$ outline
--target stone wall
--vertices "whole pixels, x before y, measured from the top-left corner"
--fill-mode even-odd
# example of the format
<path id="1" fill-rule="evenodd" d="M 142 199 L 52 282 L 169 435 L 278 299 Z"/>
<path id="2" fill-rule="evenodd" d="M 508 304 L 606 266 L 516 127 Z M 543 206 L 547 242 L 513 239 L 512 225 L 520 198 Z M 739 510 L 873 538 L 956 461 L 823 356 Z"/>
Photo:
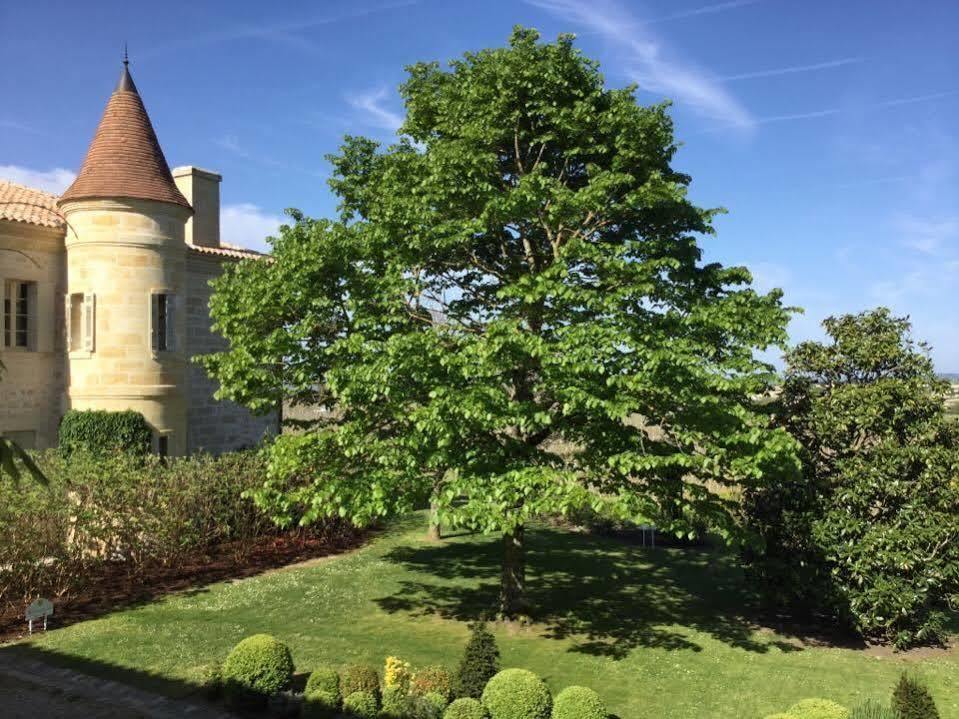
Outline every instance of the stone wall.
<path id="1" fill-rule="evenodd" d="M 0 302 L 8 280 L 36 283 L 33 336 L 28 350 L 4 348 L 0 326 L 0 359 L 7 369 L 0 381 L 0 432 L 13 437 L 25 445 L 41 449 L 56 445 L 59 420 L 64 409 L 62 400 L 66 368 L 63 353 L 63 295 L 65 283 L 65 267 L 62 231 L 16 222 L 0 221 Z"/>
<path id="2" fill-rule="evenodd" d="M 255 446 L 267 434 L 275 434 L 278 420 L 276 415 L 254 416 L 243 407 L 232 402 L 213 399 L 218 384 L 209 377 L 200 365 L 192 362 L 188 369 L 189 394 L 188 411 L 188 453 L 202 451 L 215 453 Z M 212 290 L 208 282 L 221 273 L 221 263 L 232 260 L 209 257 L 191 251 L 188 258 L 187 277 L 188 290 L 187 305 L 187 349 L 191 356 L 224 350 L 228 344 L 223 338 L 211 331 L 208 306 Z"/>

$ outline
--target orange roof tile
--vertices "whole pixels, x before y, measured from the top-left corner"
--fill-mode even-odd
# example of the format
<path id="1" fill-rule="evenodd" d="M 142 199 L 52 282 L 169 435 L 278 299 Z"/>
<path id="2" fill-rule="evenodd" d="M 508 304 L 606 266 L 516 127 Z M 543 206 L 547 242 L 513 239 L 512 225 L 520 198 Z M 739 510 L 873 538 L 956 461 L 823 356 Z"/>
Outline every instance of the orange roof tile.
<path id="1" fill-rule="evenodd" d="M 57 209 L 57 197 L 49 193 L 0 179 L 0 220 L 7 220 L 54 228 L 62 228 L 65 224 Z"/>
<path id="2" fill-rule="evenodd" d="M 132 198 L 172 203 L 190 208 L 189 204 L 176 186 L 141 98 L 125 65 L 118 85 L 108 103 L 77 178 L 61 197 L 60 202 L 83 199 Z"/>

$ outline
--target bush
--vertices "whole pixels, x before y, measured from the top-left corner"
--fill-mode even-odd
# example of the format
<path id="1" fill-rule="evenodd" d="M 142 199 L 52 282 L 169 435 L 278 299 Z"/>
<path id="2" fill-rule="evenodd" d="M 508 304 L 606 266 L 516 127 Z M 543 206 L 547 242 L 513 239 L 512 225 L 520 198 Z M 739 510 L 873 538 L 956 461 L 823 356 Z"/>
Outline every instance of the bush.
<path id="1" fill-rule="evenodd" d="M 417 696 L 424 696 L 430 693 L 435 693 L 441 695 L 447 703 L 452 693 L 452 680 L 449 672 L 445 667 L 433 665 L 419 670 L 414 674 L 410 686 L 411 692 Z"/>
<path id="2" fill-rule="evenodd" d="M 783 712 L 778 712 L 772 715 L 768 715 L 763 719 L 796 719 L 794 715 Z"/>
<path id="3" fill-rule="evenodd" d="M 422 696 L 413 696 L 411 704 L 410 719 L 442 719 L 444 711 L 449 703 L 447 698 L 440 694 L 435 692 L 430 692 Z"/>
<path id="4" fill-rule="evenodd" d="M 902 719 L 939 719 L 940 715 L 928 690 L 918 679 L 903 674 L 894 690 L 892 698 L 892 706 L 898 713 Z"/>
<path id="5" fill-rule="evenodd" d="M 490 714 L 491 719 L 549 719 L 552 706 L 551 696 L 545 683 L 534 673 L 521 669 L 507 669 L 498 673 L 489 681 L 482 694 L 482 702 Z"/>
<path id="6" fill-rule="evenodd" d="M 340 699 L 338 695 L 322 690 L 317 689 L 311 692 L 304 692 L 301 717 L 304 719 L 336 719 L 339 714 Z"/>
<path id="7" fill-rule="evenodd" d="M 381 716 L 385 719 L 408 719 L 412 711 L 412 702 L 408 692 L 400 687 L 394 686 L 386 686 L 382 692 L 382 697 Z"/>
<path id="8" fill-rule="evenodd" d="M 291 686 L 294 668 L 292 657 L 288 647 L 267 634 L 258 634 L 246 638 L 237 644 L 227 657 L 222 667 L 222 677 L 225 697 L 233 707 L 257 706 L 263 704 L 267 698 L 278 694 Z"/>
<path id="9" fill-rule="evenodd" d="M 105 454 L 117 451 L 143 455 L 151 450 L 153 432 L 141 413 L 134 411 L 70 410 L 64 415 L 59 427 L 59 448 L 66 456 L 75 452 L 87 452 L 97 454 Z"/>
<path id="10" fill-rule="evenodd" d="M 556 697 L 553 704 L 552 719 L 607 719 L 608 711 L 597 693 L 591 689 L 579 686 L 571 686 L 561 691 Z"/>
<path id="11" fill-rule="evenodd" d="M 317 692 L 321 692 L 332 695 L 339 698 L 340 690 L 339 676 L 336 671 L 328 667 L 318 667 L 310 674 L 305 687 L 304 694 L 309 694 Z"/>
<path id="12" fill-rule="evenodd" d="M 450 704 L 443 716 L 443 719 L 487 719 L 488 715 L 481 702 L 476 699 L 469 697 L 463 697 L 455 700 Z"/>
<path id="13" fill-rule="evenodd" d="M 900 719 L 899 713 L 892 709 L 877 702 L 868 701 L 853 709 L 850 715 L 850 719 Z"/>
<path id="14" fill-rule="evenodd" d="M 345 668 L 340 675 L 340 687 L 341 695 L 345 698 L 350 695 L 359 692 L 364 692 L 370 694 L 378 700 L 380 695 L 380 682 L 377 670 L 369 665 L 352 665 Z"/>
<path id="15" fill-rule="evenodd" d="M 499 670 L 499 661 L 500 655 L 494 637 L 484 622 L 478 622 L 471 625 L 471 635 L 454 678 L 454 692 L 456 697 L 469 697 L 479 699 L 487 683 Z"/>
<path id="16" fill-rule="evenodd" d="M 410 664 L 396 657 L 390 656 L 386 658 L 384 670 L 384 686 L 388 688 L 398 688 L 408 694 L 413 674 Z"/>
<path id="17" fill-rule="evenodd" d="M 795 719 L 849 719 L 849 710 L 842 706 L 829 700 L 816 698 L 812 698 L 802 700 L 789 709 L 787 714 Z"/>
<path id="18" fill-rule="evenodd" d="M 346 696 L 343 702 L 343 710 L 349 717 L 359 719 L 377 719 L 378 713 L 378 703 L 376 695 L 367 691 L 355 691 Z"/>

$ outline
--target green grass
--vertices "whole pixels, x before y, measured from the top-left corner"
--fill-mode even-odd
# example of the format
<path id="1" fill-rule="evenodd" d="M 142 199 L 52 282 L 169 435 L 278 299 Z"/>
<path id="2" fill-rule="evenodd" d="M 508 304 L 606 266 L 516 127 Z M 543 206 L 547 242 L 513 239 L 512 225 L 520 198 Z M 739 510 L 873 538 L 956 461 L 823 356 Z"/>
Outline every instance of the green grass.
<path id="1" fill-rule="evenodd" d="M 673 719 L 758 719 L 806 697 L 822 696 L 850 705 L 871 698 L 887 701 L 900 672 L 907 667 L 927 681 L 945 719 L 959 719 L 959 656 L 944 651 L 919 657 L 877 656 L 858 649 L 804 648 L 792 638 L 766 630 L 756 631 L 744 618 L 754 601 L 743 587 L 732 556 L 719 550 L 645 548 L 621 542 L 541 527 L 529 532 L 529 585 L 538 623 L 528 628 L 494 626 L 505 666 L 526 667 L 542 675 L 555 692 L 572 683 L 594 687 L 622 719 L 665 717 Z M 424 539 L 424 518 L 414 517 L 397 524 L 358 552 L 243 580 L 217 584 L 51 632 L 28 643 L 0 651 L 39 651 L 79 667 L 182 694 L 198 681 L 205 665 L 221 660 L 238 640 L 255 632 L 270 632 L 291 646 L 299 672 L 320 664 L 381 663 L 388 654 L 419 664 L 456 664 L 467 636 L 466 622 L 496 603 L 499 543 L 486 536 L 459 536 L 434 545 Z"/>

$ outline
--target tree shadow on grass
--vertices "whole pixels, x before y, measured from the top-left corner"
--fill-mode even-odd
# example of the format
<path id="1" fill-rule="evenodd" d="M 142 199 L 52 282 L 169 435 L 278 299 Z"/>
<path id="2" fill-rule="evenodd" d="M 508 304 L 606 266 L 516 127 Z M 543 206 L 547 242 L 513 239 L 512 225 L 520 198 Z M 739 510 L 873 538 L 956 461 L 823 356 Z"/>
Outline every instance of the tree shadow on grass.
<path id="1" fill-rule="evenodd" d="M 757 637 L 757 625 L 748 618 L 755 615 L 758 600 L 743 584 L 732 558 L 722 551 L 709 549 L 643 548 L 613 539 L 579 535 L 553 529 L 539 528 L 527 534 L 527 592 L 532 617 L 547 638 L 572 640 L 571 651 L 620 659 L 639 647 L 701 651 L 693 632 L 701 632 L 732 646 L 755 652 L 800 650 L 798 645 L 771 637 Z M 438 545 L 396 548 L 385 557 L 422 577 L 404 581 L 396 593 L 376 600 L 380 607 L 392 613 L 403 612 L 414 616 L 435 615 L 464 622 L 490 615 L 498 604 L 501 543 L 493 537 L 466 541 L 453 541 Z"/>

